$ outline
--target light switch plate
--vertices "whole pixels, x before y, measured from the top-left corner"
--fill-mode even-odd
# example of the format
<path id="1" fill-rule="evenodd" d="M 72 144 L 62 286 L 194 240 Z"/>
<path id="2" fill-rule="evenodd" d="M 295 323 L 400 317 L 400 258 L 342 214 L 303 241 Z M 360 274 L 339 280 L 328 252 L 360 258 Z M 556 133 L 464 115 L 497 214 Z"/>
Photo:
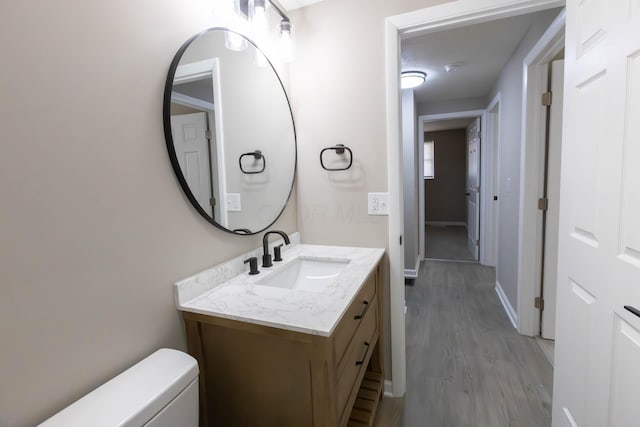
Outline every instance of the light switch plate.
<path id="1" fill-rule="evenodd" d="M 227 193 L 226 196 L 226 203 L 227 211 L 230 212 L 239 212 L 242 210 L 241 207 L 241 194 L 239 193 Z"/>
<path id="2" fill-rule="evenodd" d="M 388 206 L 389 202 L 389 193 L 368 193 L 368 215 L 389 215 L 389 210 Z"/>

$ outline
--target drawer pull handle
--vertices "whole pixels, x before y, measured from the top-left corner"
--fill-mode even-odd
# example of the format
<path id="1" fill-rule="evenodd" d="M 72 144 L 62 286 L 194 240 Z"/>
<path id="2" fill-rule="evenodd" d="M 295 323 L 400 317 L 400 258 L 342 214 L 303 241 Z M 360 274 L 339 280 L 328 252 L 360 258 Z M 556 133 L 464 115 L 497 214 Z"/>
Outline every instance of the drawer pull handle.
<path id="1" fill-rule="evenodd" d="M 366 347 L 365 352 L 362 358 L 362 360 L 356 361 L 355 364 L 356 366 L 363 365 L 368 353 L 370 345 L 368 341 L 367 343 L 365 340 L 364 344 Z"/>
<path id="2" fill-rule="evenodd" d="M 354 316 L 354 320 L 359 320 L 363 318 L 367 311 L 369 307 L 369 305 L 368 301 L 365 300 L 361 302 L 364 304 L 364 309 L 361 314 L 357 315 Z"/>

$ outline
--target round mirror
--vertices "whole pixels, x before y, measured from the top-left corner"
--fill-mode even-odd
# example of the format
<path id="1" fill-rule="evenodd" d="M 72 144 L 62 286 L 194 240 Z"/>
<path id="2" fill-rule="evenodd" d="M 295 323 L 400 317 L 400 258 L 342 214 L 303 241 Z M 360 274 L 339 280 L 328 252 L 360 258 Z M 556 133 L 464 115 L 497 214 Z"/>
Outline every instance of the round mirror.
<path id="1" fill-rule="evenodd" d="M 163 113 L 166 144 L 175 173 L 181 186 L 194 208 L 211 223 L 224 230 L 238 234 L 257 234 L 274 223 L 284 210 L 292 190 L 296 166 L 296 137 L 291 108 L 281 80 L 273 67 L 263 54 L 251 41 L 239 34 L 224 28 L 212 28 L 193 37 L 180 48 L 171 64 L 165 88 Z"/>

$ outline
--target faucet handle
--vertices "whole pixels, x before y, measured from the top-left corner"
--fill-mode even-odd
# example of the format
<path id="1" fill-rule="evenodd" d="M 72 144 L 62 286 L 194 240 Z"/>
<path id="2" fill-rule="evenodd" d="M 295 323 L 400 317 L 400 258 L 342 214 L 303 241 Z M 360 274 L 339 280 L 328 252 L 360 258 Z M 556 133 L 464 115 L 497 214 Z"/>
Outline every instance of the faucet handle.
<path id="1" fill-rule="evenodd" d="M 273 261 L 275 262 L 279 262 L 283 260 L 281 254 L 281 249 L 283 245 L 284 244 L 281 244 L 274 247 L 274 256 Z"/>
<path id="2" fill-rule="evenodd" d="M 257 257 L 251 257 L 243 261 L 245 264 L 249 263 L 250 268 L 249 275 L 255 275 L 261 273 L 258 269 L 258 261 Z"/>

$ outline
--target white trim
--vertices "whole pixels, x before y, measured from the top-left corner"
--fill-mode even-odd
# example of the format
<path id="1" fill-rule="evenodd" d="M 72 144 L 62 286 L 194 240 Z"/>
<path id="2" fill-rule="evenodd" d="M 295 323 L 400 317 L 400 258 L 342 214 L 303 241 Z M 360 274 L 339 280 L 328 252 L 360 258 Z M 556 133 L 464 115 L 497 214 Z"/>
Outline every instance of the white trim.
<path id="1" fill-rule="evenodd" d="M 214 104 L 204 100 L 186 95 L 172 90 L 171 97 L 171 102 L 181 105 L 207 111 L 214 111 L 215 109 Z"/>
<path id="2" fill-rule="evenodd" d="M 215 108 L 214 113 L 215 117 L 216 149 L 218 164 L 219 200 L 220 208 L 220 224 L 228 228 L 229 220 L 228 222 L 227 199 L 227 185 L 225 155 L 225 146 L 223 113 L 222 108 Z M 212 73 L 214 97 L 214 102 L 218 102 L 221 107 L 223 96 L 219 59 L 214 57 L 212 60 Z"/>
<path id="3" fill-rule="evenodd" d="M 458 221 L 426 221 L 425 223 L 426 225 L 437 226 L 443 226 L 441 227 L 448 226 L 462 226 L 467 227 L 467 223 L 466 222 Z"/>
<path id="4" fill-rule="evenodd" d="M 418 196 L 419 218 L 418 224 L 422 226 L 417 230 L 419 234 L 419 256 L 421 260 L 425 260 L 426 250 L 426 231 L 423 225 L 426 223 L 425 200 L 425 188 L 424 169 L 424 161 L 419 159 L 424 159 L 424 122 L 418 122 L 418 128 L 420 132 L 418 147 Z"/>
<path id="5" fill-rule="evenodd" d="M 540 293 L 541 272 L 542 216 L 537 207 L 537 200 L 541 191 L 540 184 L 541 176 L 539 168 L 544 146 L 546 119 L 545 109 L 540 102 L 540 94 L 546 91 L 547 64 L 564 45 L 565 12 L 563 11 L 553 22 L 525 58 L 523 62 L 523 94 L 520 177 L 519 225 L 518 234 L 519 239 L 518 264 L 518 307 L 519 319 L 518 330 L 522 335 L 535 336 L 540 333 L 540 313 L 532 303 Z"/>
<path id="6" fill-rule="evenodd" d="M 213 58 L 180 65 L 176 68 L 174 79 L 174 84 L 179 84 L 201 80 L 210 76 L 216 66 L 217 58 Z"/>
<path id="7" fill-rule="evenodd" d="M 395 397 L 392 390 L 393 390 L 393 386 L 392 381 L 388 380 L 385 380 L 384 383 L 384 396 L 387 397 L 393 398 Z"/>
<path id="8" fill-rule="evenodd" d="M 488 105 L 482 118 L 482 142 L 481 169 L 480 228 L 480 254 L 479 261 L 482 265 L 497 266 L 497 246 L 498 242 L 497 235 L 498 229 L 497 225 L 498 205 L 493 200 L 493 196 L 498 194 L 494 190 L 499 179 L 499 164 L 500 128 L 502 124 L 501 94 L 499 91 Z M 489 121 L 489 116 L 496 105 L 498 109 L 498 128 L 493 130 L 497 131 L 496 135 L 490 132 Z"/>
<path id="9" fill-rule="evenodd" d="M 401 144 L 399 71 L 400 67 L 400 37 L 455 28 L 561 6 L 565 4 L 564 0 L 456 0 L 448 3 L 385 18 L 385 77 L 388 187 L 390 204 L 388 223 L 389 227 L 390 299 L 392 386 L 394 396 L 401 397 L 405 394 L 406 384 L 406 364 L 404 302 L 404 284 L 402 278 L 404 262 L 404 252 L 399 244 L 399 236 L 403 231 L 402 184 Z"/>
<path id="10" fill-rule="evenodd" d="M 418 146 L 423 148 L 425 143 L 424 134 L 425 133 L 424 126 L 425 123 L 436 122 L 441 120 L 462 119 L 469 119 L 477 117 L 482 117 L 484 110 L 469 110 L 465 111 L 458 111 L 451 113 L 429 114 L 422 116 L 418 116 L 418 125 L 421 130 L 419 139 L 421 142 Z M 422 259 L 426 259 L 426 242 L 423 242 L 426 238 L 426 229 L 425 225 L 430 224 L 434 225 L 438 222 L 426 221 L 426 214 L 424 211 L 425 201 L 424 180 L 422 180 L 422 191 L 419 192 L 418 197 L 418 204 L 422 210 L 418 231 L 422 237 L 423 241 L 422 244 L 424 253 Z M 467 222 L 457 223 L 440 222 L 436 225 L 462 225 L 467 226 Z M 480 221 L 482 221 L 482 212 L 480 212 Z"/>
<path id="11" fill-rule="evenodd" d="M 402 167 L 401 120 L 399 76 L 400 64 L 399 52 L 400 48 L 397 28 L 387 19 L 385 28 L 386 103 L 388 181 L 389 203 L 388 231 L 390 298 L 391 348 L 391 371 L 393 383 L 392 391 L 394 396 L 399 397 L 404 396 L 406 388 L 406 380 L 405 319 L 404 311 L 405 301 L 405 290 L 403 273 L 404 267 L 404 249 L 399 240 L 404 230 Z"/>
<path id="12" fill-rule="evenodd" d="M 517 329 L 518 317 L 516 313 L 503 290 L 499 282 L 496 280 L 495 290 L 502 305 L 504 309 L 514 328 Z"/>
<path id="13" fill-rule="evenodd" d="M 464 111 L 425 115 L 419 116 L 418 120 L 423 122 L 433 122 L 445 120 L 464 118 L 473 118 L 480 117 L 484 114 L 485 110 L 466 110 Z M 423 137 L 424 140 L 424 134 Z"/>
<path id="14" fill-rule="evenodd" d="M 417 279 L 418 277 L 419 269 L 421 260 L 419 257 L 416 261 L 416 264 L 414 269 L 404 269 L 404 274 L 405 278 L 413 279 Z M 406 309 L 405 312 L 406 314 Z"/>
<path id="15" fill-rule="evenodd" d="M 467 26 L 471 25 L 539 11 L 564 6 L 565 0 L 459 0 L 394 16 L 386 19 L 399 29 L 403 38 L 415 37 L 425 34 Z"/>

